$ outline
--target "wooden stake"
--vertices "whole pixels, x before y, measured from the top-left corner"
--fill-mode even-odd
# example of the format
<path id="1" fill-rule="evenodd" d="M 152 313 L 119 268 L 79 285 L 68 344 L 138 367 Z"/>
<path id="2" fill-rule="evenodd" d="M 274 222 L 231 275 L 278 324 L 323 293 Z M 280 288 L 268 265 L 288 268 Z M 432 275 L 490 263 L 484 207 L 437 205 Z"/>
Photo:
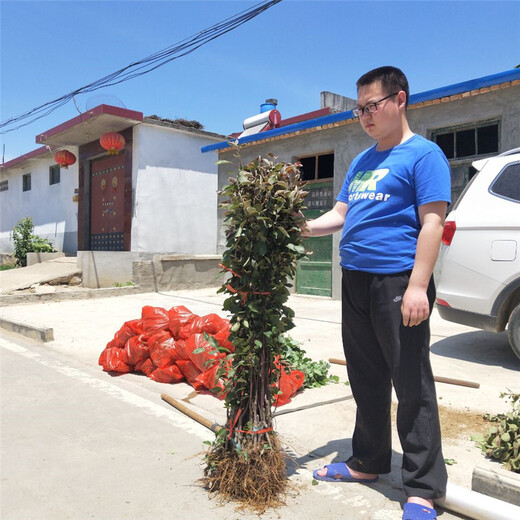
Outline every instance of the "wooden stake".
<path id="1" fill-rule="evenodd" d="M 450 378 L 439 376 L 434 376 L 434 381 L 444 383 L 473 388 L 480 388 L 480 384 L 475 382 L 468 381 Z M 346 366 L 346 361 L 341 359 L 333 358 L 329 358 L 329 363 L 341 365 Z"/>
<path id="2" fill-rule="evenodd" d="M 216 423 L 213 423 L 209 420 L 197 413 L 187 407 L 167 394 L 161 393 L 161 398 L 166 402 L 189 417 L 193 419 L 205 427 L 216 433 L 217 433 L 224 428 Z"/>

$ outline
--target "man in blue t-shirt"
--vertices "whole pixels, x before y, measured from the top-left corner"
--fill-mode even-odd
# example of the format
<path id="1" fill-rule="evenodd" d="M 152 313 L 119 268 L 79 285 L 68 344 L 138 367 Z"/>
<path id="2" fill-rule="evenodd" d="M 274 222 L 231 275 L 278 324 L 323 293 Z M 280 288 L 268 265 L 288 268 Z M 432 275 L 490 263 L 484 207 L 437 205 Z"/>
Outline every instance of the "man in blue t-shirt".
<path id="1" fill-rule="evenodd" d="M 433 500 L 443 497 L 446 491 L 447 475 L 441 448 L 440 428 L 434 381 L 429 358 L 429 319 L 435 296 L 432 274 L 438 253 L 451 187 L 449 165 L 439 146 L 411 132 L 407 119 L 409 92 L 406 76 L 398 68 L 386 66 L 370 71 L 357 80 L 358 104 L 353 110 L 365 132 L 377 141 L 376 145 L 357 156 L 352 163 L 333 209 L 315 220 L 307 221 L 303 233 L 307 236 L 322 236 L 341 230 L 340 259 L 342 270 L 342 336 L 350 383 L 357 406 L 356 424 L 352 440 L 352 455 L 346 462 L 331 464 L 313 473 L 318 480 L 371 483 L 377 481 L 378 475 L 390 472 L 391 452 L 391 401 L 392 383 L 398 399 L 397 428 L 403 451 L 402 475 L 407 501 L 403 508 L 403 520 L 436 519 Z"/>

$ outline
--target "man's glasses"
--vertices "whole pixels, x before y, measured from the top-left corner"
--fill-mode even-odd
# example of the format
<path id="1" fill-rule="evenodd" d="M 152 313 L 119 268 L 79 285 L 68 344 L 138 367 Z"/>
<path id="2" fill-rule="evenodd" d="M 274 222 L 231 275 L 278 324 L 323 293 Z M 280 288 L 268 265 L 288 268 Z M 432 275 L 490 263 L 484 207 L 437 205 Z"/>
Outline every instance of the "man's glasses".
<path id="1" fill-rule="evenodd" d="M 354 107 L 352 110 L 353 115 L 356 117 L 361 117 L 365 113 L 373 113 L 377 112 L 378 108 L 378 104 L 389 98 L 398 94 L 398 92 L 394 92 L 379 100 L 378 101 L 369 103 L 362 107 Z"/>

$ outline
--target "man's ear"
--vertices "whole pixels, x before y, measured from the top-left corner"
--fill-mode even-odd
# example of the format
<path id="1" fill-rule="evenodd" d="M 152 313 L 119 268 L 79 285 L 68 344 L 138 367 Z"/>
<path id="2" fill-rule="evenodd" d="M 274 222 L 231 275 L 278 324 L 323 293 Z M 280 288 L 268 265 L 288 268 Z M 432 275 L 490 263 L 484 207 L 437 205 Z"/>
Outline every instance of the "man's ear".
<path id="1" fill-rule="evenodd" d="M 397 96 L 399 108 L 401 108 L 405 109 L 406 107 L 406 92 L 402 90 L 398 92 Z"/>

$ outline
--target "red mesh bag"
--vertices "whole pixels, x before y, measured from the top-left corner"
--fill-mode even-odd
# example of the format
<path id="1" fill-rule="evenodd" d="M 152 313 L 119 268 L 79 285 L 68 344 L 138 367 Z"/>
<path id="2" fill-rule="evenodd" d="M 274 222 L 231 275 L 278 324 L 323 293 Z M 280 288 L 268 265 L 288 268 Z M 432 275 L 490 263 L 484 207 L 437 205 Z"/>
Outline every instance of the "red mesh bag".
<path id="1" fill-rule="evenodd" d="M 109 372 L 128 373 L 132 371 L 132 367 L 130 366 L 122 360 L 124 353 L 123 349 L 116 347 L 107 347 L 101 354 L 98 363 L 102 366 L 103 370 Z"/>
<path id="2" fill-rule="evenodd" d="M 135 366 L 136 364 L 149 358 L 149 350 L 147 345 L 144 340 L 144 334 L 139 334 L 141 335 L 131 337 L 127 341 L 122 353 L 121 359 L 127 364 L 131 366 Z"/>
<path id="3" fill-rule="evenodd" d="M 156 369 L 156 368 L 153 364 L 152 360 L 149 358 L 146 359 L 137 363 L 134 367 L 134 371 L 143 373 L 148 376 L 150 376 Z"/>
<path id="4" fill-rule="evenodd" d="M 206 340 L 204 338 L 204 334 L 193 334 L 185 343 L 185 351 L 189 358 L 202 373 L 211 367 L 220 359 L 224 358 L 225 354 L 221 353 Z M 197 352 L 202 349 L 204 350 L 201 352 Z"/>
<path id="5" fill-rule="evenodd" d="M 225 328 L 213 335 L 213 336 L 219 345 L 220 346 L 227 349 L 232 353 L 236 352 L 234 346 L 228 339 L 230 334 L 229 323 L 228 323 Z"/>
<path id="6" fill-rule="evenodd" d="M 201 333 L 205 332 L 212 335 L 226 328 L 229 328 L 229 321 L 222 318 L 216 314 L 209 314 L 201 317 L 197 316 L 189 324 L 185 326 L 185 330 L 190 330 L 193 334 L 197 333 Z"/>
<path id="7" fill-rule="evenodd" d="M 153 371 L 150 376 L 155 381 L 163 383 L 177 383 L 183 381 L 184 377 L 178 366 L 174 365 L 169 366 L 164 368 L 158 368 Z"/>
<path id="8" fill-rule="evenodd" d="M 146 342 L 148 346 L 149 349 L 152 350 L 155 348 L 156 344 L 159 344 L 168 339 L 172 339 L 171 333 L 167 330 L 163 330 L 155 333 L 151 335 L 146 338 Z"/>
<path id="9" fill-rule="evenodd" d="M 168 313 L 164 308 L 148 306 L 144 306 L 142 309 L 142 318 L 143 330 L 146 335 L 149 336 L 159 331 L 168 329 L 169 318 Z"/>
<path id="10" fill-rule="evenodd" d="M 171 308 L 168 312 L 169 321 L 168 326 L 175 340 L 182 339 L 187 339 L 191 335 L 190 324 L 196 317 L 190 310 L 183 306 L 177 306 Z"/>
<path id="11" fill-rule="evenodd" d="M 175 359 L 175 361 L 182 360 L 189 360 L 189 357 L 185 350 L 185 341 L 183 340 L 175 340 L 175 344 L 172 351 L 172 355 Z"/>
<path id="12" fill-rule="evenodd" d="M 177 365 L 183 374 L 196 391 L 200 391 L 205 390 L 205 386 L 196 379 L 202 373 L 191 361 L 187 360 L 177 360 Z"/>
<path id="13" fill-rule="evenodd" d="M 225 385 L 225 381 L 221 378 L 217 378 L 217 372 L 219 368 L 219 364 L 215 364 L 214 366 L 202 373 L 196 378 L 198 382 L 202 384 L 206 389 L 212 391 L 213 394 L 220 399 L 224 399 L 227 394 L 223 392 Z"/>
<path id="14" fill-rule="evenodd" d="M 115 334 L 113 339 L 107 344 L 107 347 L 115 347 L 122 348 L 126 345 L 127 340 L 134 336 L 142 334 L 143 332 L 142 319 L 135 319 L 137 320 L 126 321 L 123 325 Z"/>
<path id="15" fill-rule="evenodd" d="M 213 335 L 221 331 L 229 328 L 229 320 L 223 318 L 216 314 L 209 314 L 202 317 L 202 331 Z"/>
<path id="16" fill-rule="evenodd" d="M 277 407 L 289 403 L 291 399 L 298 391 L 302 386 L 304 382 L 304 373 L 298 370 L 293 370 L 288 374 L 282 367 L 279 379 L 275 386 L 282 393 L 276 395 L 274 403 Z"/>
<path id="17" fill-rule="evenodd" d="M 176 359 L 175 352 L 175 342 L 169 331 L 162 331 L 155 334 L 148 339 L 148 346 L 150 354 L 150 357 L 156 368 L 164 368 L 175 363 Z"/>

